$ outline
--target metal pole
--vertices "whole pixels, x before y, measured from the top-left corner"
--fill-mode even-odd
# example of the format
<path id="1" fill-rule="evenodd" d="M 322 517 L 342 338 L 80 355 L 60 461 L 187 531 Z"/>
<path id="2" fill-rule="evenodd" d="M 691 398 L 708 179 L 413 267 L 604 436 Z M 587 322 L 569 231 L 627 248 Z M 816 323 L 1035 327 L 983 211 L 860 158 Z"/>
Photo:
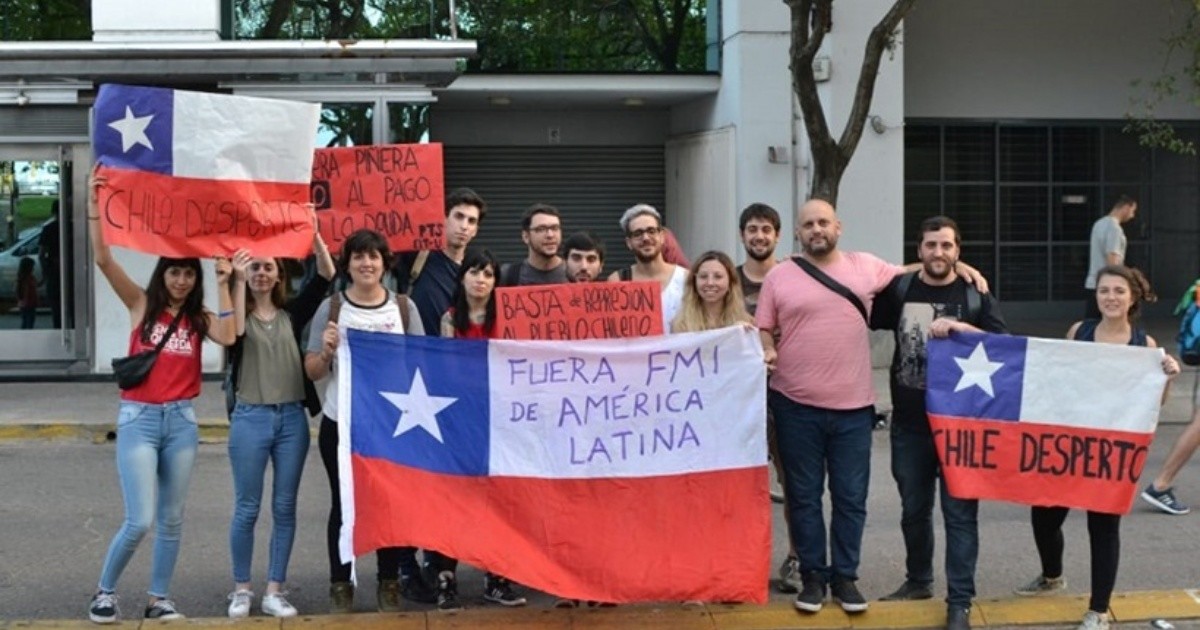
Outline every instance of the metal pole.
<path id="1" fill-rule="evenodd" d="M 457 18 L 454 0 L 448 0 L 449 19 L 450 33 L 451 39 L 458 39 Z"/>

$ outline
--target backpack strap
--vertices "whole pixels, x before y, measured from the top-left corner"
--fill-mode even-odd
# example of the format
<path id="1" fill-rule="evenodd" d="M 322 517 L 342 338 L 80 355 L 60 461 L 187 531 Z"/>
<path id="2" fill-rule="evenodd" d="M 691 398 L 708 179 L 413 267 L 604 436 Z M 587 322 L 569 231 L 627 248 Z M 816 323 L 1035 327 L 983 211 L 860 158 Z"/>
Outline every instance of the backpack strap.
<path id="1" fill-rule="evenodd" d="M 978 325 L 980 319 L 982 310 L 982 295 L 973 284 L 968 284 L 966 290 L 967 306 L 967 310 L 966 314 L 967 322 L 973 325 Z"/>
<path id="2" fill-rule="evenodd" d="M 420 250 L 417 255 L 410 270 L 409 279 L 409 289 L 410 291 L 419 277 L 430 255 L 430 250 Z"/>
<path id="3" fill-rule="evenodd" d="M 905 299 L 915 277 L 918 272 L 909 272 L 901 275 L 894 286 L 895 288 L 894 296 L 896 304 L 904 304 Z"/>
<path id="4" fill-rule="evenodd" d="M 633 279 L 632 274 L 632 267 L 624 267 L 618 270 L 618 276 L 621 281 L 630 281 Z"/>
<path id="5" fill-rule="evenodd" d="M 519 285 L 519 279 L 522 262 L 510 263 L 504 266 L 501 278 L 500 286 L 507 287 L 515 287 Z"/>
<path id="6" fill-rule="evenodd" d="M 400 315 L 402 323 L 403 333 L 406 335 L 409 327 L 409 300 L 405 294 L 398 292 L 394 294 L 394 299 Z"/>
<path id="7" fill-rule="evenodd" d="M 327 322 L 332 322 L 336 325 L 339 319 L 342 302 L 342 295 L 341 291 L 335 291 L 330 297 L 330 303 L 329 316 Z"/>

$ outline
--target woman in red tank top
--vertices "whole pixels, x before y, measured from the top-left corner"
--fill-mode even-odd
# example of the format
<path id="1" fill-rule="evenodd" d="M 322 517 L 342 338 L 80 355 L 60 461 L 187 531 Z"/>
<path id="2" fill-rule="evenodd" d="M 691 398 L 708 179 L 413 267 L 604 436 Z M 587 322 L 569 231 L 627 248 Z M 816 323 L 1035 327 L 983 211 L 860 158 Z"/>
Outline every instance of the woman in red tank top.
<path id="1" fill-rule="evenodd" d="M 125 520 L 108 547 L 97 591 L 89 607 L 89 618 L 96 623 L 115 623 L 117 616 L 116 583 L 140 542 L 153 524 L 155 531 L 148 603 L 143 616 L 152 619 L 182 618 L 169 598 L 169 587 L 179 549 L 185 500 L 198 443 L 198 433 L 191 399 L 199 395 L 201 374 L 201 345 L 203 336 L 223 345 L 231 345 L 235 339 L 228 279 L 232 268 L 228 259 L 217 259 L 216 268 L 220 313 L 211 312 L 203 307 L 203 275 L 198 258 L 159 258 L 145 290 L 136 283 L 113 257 L 104 239 L 97 195 L 107 181 L 94 175 L 89 184 L 88 227 L 96 264 L 129 312 L 131 325 L 129 354 L 154 349 L 175 321 L 175 330 L 162 348 L 146 380 L 122 392 L 116 434 L 116 463 L 124 500 Z"/>
<path id="2" fill-rule="evenodd" d="M 488 249 L 469 251 L 463 259 L 451 306 L 441 319 L 440 332 L 441 337 L 485 339 L 495 337 L 495 327 L 496 311 L 494 290 L 500 267 L 497 259 Z"/>

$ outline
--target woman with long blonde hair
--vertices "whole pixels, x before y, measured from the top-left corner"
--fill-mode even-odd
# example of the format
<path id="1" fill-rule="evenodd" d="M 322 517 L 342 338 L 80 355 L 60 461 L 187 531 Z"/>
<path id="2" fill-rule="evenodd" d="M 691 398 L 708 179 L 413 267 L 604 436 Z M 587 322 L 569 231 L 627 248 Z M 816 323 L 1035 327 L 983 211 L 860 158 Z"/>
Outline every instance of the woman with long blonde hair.
<path id="1" fill-rule="evenodd" d="M 691 268 L 680 311 L 671 323 L 671 332 L 693 332 L 721 328 L 737 324 L 747 324 L 753 321 L 745 307 L 738 274 L 730 257 L 722 252 L 710 250 L 698 257 Z"/>

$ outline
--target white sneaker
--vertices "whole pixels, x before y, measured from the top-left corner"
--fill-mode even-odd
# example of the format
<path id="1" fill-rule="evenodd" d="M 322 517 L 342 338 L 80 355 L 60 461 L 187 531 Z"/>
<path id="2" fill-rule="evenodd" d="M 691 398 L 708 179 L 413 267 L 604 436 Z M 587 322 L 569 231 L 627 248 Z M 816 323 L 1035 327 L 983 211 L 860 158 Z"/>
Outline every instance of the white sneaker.
<path id="1" fill-rule="evenodd" d="M 239 589 L 229 594 L 228 597 L 230 603 L 228 607 L 228 616 L 231 618 L 245 618 L 249 616 L 253 597 L 253 592 L 245 589 Z"/>
<path id="2" fill-rule="evenodd" d="M 263 596 L 261 603 L 261 609 L 264 614 L 281 618 L 297 616 L 298 612 L 296 608 L 288 602 L 283 592 L 268 594 Z"/>
<path id="3" fill-rule="evenodd" d="M 1109 619 L 1107 613 L 1101 613 L 1090 610 L 1086 612 L 1081 624 L 1078 626 L 1078 630 L 1109 630 Z"/>

